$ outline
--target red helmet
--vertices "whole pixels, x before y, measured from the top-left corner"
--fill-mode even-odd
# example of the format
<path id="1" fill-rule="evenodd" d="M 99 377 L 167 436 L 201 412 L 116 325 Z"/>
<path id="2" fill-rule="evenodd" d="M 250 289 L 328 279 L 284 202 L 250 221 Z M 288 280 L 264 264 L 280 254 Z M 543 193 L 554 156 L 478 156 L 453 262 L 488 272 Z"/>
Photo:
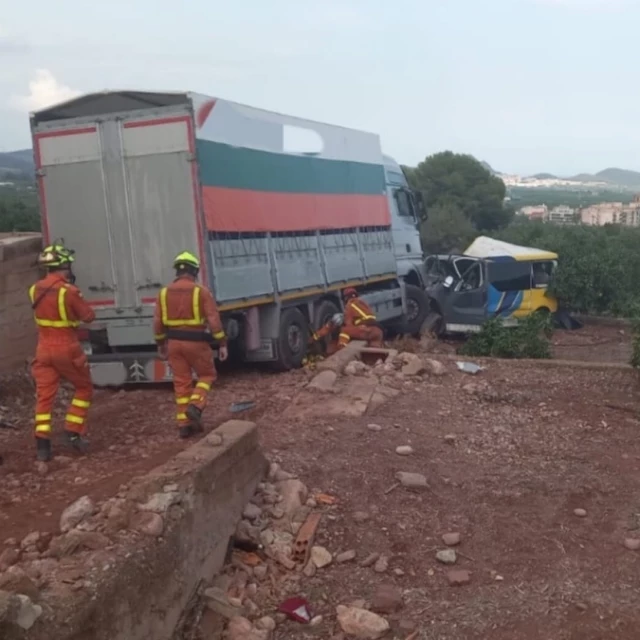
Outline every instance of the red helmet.
<path id="1" fill-rule="evenodd" d="M 348 287 L 343 290 L 343 296 L 346 298 L 356 297 L 357 296 L 357 292 L 355 288 L 351 287 Z"/>

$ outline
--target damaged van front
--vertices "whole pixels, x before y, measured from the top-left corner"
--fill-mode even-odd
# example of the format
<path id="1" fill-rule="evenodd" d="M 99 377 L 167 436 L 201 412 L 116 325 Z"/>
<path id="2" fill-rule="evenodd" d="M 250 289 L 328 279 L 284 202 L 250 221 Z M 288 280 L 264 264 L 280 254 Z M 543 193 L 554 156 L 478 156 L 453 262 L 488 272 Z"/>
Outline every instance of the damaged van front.
<path id="1" fill-rule="evenodd" d="M 557 313 L 559 303 L 550 292 L 549 287 L 557 265 L 558 255 L 552 252 L 510 244 L 482 236 L 474 241 L 463 254 L 428 256 L 426 263 L 431 313 L 425 325 L 438 335 L 449 333 L 477 333 L 485 321 L 496 316 L 501 318 L 506 327 L 516 325 L 518 320 L 534 313 Z"/>

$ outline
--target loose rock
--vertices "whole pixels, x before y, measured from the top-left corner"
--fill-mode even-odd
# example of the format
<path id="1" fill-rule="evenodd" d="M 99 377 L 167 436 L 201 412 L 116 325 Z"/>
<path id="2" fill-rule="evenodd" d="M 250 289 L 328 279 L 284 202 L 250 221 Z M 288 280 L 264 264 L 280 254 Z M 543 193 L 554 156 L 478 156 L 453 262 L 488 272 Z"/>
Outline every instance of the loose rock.
<path id="1" fill-rule="evenodd" d="M 12 592 L 16 594 L 23 594 L 34 600 L 39 600 L 39 591 L 35 584 L 23 570 L 16 566 L 12 566 L 0 575 L 0 590 L 5 591 Z"/>
<path id="2" fill-rule="evenodd" d="M 456 546 L 460 544 L 461 540 L 461 534 L 456 532 L 446 533 L 442 536 L 443 543 L 448 546 Z"/>
<path id="3" fill-rule="evenodd" d="M 409 362 L 402 367 L 401 372 L 404 376 L 416 376 L 426 371 L 427 368 L 424 362 L 417 357 L 416 359 Z"/>
<path id="4" fill-rule="evenodd" d="M 382 554 L 375 563 L 374 566 L 374 571 L 378 573 L 383 573 L 387 571 L 388 567 L 388 558 Z"/>
<path id="5" fill-rule="evenodd" d="M 333 392 L 333 386 L 337 378 L 337 373 L 328 369 L 317 374 L 308 385 L 309 389 L 314 389 L 321 392 Z"/>
<path id="6" fill-rule="evenodd" d="M 403 487 L 413 489 L 423 489 L 428 487 L 427 480 L 424 475 L 417 473 L 405 472 L 401 471 L 396 473 L 396 479 L 400 482 Z"/>
<path id="7" fill-rule="evenodd" d="M 452 570 L 447 573 L 447 577 L 448 581 L 451 586 L 460 586 L 468 584 L 471 580 L 469 571 L 465 570 Z"/>
<path id="8" fill-rule="evenodd" d="M 97 532 L 71 531 L 65 535 L 54 538 L 50 546 L 50 553 L 52 557 L 60 558 L 72 555 L 77 551 L 82 549 L 97 550 L 104 548 L 109 545 L 109 539 L 105 536 Z"/>
<path id="9" fill-rule="evenodd" d="M 413 453 L 413 449 L 411 446 L 407 445 L 401 445 L 403 446 L 398 446 L 395 451 L 399 455 L 404 456 L 408 456 L 412 454 Z"/>
<path id="10" fill-rule="evenodd" d="M 640 550 L 640 539 L 628 538 L 624 540 L 624 546 L 628 549 L 634 551 Z"/>
<path id="11" fill-rule="evenodd" d="M 20 557 L 20 554 L 18 550 L 14 548 L 6 548 L 0 555 L 0 572 L 5 570 L 11 566 L 17 563 Z"/>
<path id="12" fill-rule="evenodd" d="M 435 376 L 441 376 L 445 375 L 447 371 L 445 365 L 440 362 L 436 360 L 431 359 L 427 359 L 426 364 L 428 367 L 431 374 Z"/>
<path id="13" fill-rule="evenodd" d="M 573 514 L 578 517 L 583 518 L 587 516 L 587 512 L 585 509 L 579 508 L 575 508 Z"/>
<path id="14" fill-rule="evenodd" d="M 323 547 L 319 546 L 315 546 L 311 548 L 310 558 L 316 567 L 320 569 L 325 567 L 332 563 L 333 558 L 332 555 L 328 550 Z"/>
<path id="15" fill-rule="evenodd" d="M 164 521 L 161 515 L 153 512 L 139 512 L 133 516 L 131 524 L 132 528 L 140 532 L 153 537 L 157 537 L 161 536 L 164 530 Z"/>
<path id="16" fill-rule="evenodd" d="M 336 556 L 336 563 L 346 563 L 352 561 L 356 558 L 356 550 L 348 550 L 341 553 Z"/>
<path id="17" fill-rule="evenodd" d="M 16 624 L 21 628 L 28 631 L 35 623 L 37 619 L 41 616 L 43 611 L 41 606 L 33 603 L 31 599 L 26 595 L 22 594 L 18 594 L 17 597 L 19 601 L 19 608 L 16 614 L 15 619 Z"/>
<path id="18" fill-rule="evenodd" d="M 305 566 L 303 570 L 303 574 L 307 577 L 311 578 L 311 577 L 315 576 L 316 572 L 317 572 L 317 568 L 313 561 L 313 560 L 310 559 Z"/>
<path id="19" fill-rule="evenodd" d="M 272 618 L 268 616 L 261 617 L 256 623 L 256 627 L 269 631 L 274 631 L 276 628 L 276 621 Z"/>
<path id="20" fill-rule="evenodd" d="M 436 553 L 436 559 L 440 562 L 444 564 L 453 564 L 457 561 L 457 557 L 456 552 L 452 549 L 444 549 L 446 550 L 441 550 Z"/>
<path id="21" fill-rule="evenodd" d="M 243 518 L 248 519 L 246 520 L 254 521 L 260 518 L 262 514 L 262 509 L 258 506 L 252 503 L 248 503 L 245 507 L 242 514 Z"/>
<path id="22" fill-rule="evenodd" d="M 457 436 L 454 434 L 446 434 L 443 439 L 447 444 L 454 445 L 457 441 Z"/>
<path id="23" fill-rule="evenodd" d="M 253 626 L 249 620 L 240 616 L 238 616 L 231 619 L 227 628 L 227 636 L 228 640 L 268 640 L 269 635 L 269 631 L 262 629 L 258 629 Z"/>
<path id="24" fill-rule="evenodd" d="M 140 509 L 144 511 L 148 511 L 160 514 L 165 513 L 172 505 L 177 504 L 181 501 L 181 494 L 178 492 L 170 492 L 164 493 L 155 493 L 146 503 L 140 506 Z"/>
<path id="25" fill-rule="evenodd" d="M 83 496 L 67 507 L 63 512 L 60 518 L 60 529 L 63 533 L 69 531 L 88 518 L 95 512 L 95 505 L 89 496 Z"/>
<path id="26" fill-rule="evenodd" d="M 383 614 L 391 614 L 397 612 L 404 606 L 403 593 L 402 589 L 393 585 L 385 584 L 381 584 L 376 590 L 371 601 L 371 610 Z"/>
<path id="27" fill-rule="evenodd" d="M 367 425 L 367 429 L 374 432 L 379 432 L 383 429 L 382 428 L 381 426 L 377 424 L 372 423 Z"/>
<path id="28" fill-rule="evenodd" d="M 369 567 L 374 565 L 380 557 L 379 553 L 374 552 L 370 554 L 360 563 L 362 567 Z"/>
<path id="29" fill-rule="evenodd" d="M 324 619 L 322 615 L 317 615 L 311 619 L 309 623 L 311 627 L 315 627 L 320 625 L 323 621 Z"/>
<path id="30" fill-rule="evenodd" d="M 279 506 L 284 510 L 285 514 L 290 516 L 306 502 L 308 495 L 307 487 L 298 479 L 289 479 L 277 482 L 277 488 L 283 498 Z"/>
<path id="31" fill-rule="evenodd" d="M 365 522 L 370 519 L 370 515 L 366 512 L 360 511 L 356 511 L 358 512 L 354 512 L 353 517 L 354 521 L 358 523 L 362 523 Z"/>
<path id="32" fill-rule="evenodd" d="M 376 640 L 383 637 L 386 634 L 390 627 L 389 623 L 383 618 L 376 614 L 367 610 L 339 605 L 336 610 L 337 614 L 338 622 L 343 632 L 356 638 L 367 640 Z"/>

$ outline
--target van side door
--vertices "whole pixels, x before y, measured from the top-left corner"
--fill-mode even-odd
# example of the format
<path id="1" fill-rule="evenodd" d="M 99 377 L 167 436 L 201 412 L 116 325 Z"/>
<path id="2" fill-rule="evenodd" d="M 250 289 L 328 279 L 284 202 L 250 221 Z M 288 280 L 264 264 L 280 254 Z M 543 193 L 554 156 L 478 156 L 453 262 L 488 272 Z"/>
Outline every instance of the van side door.
<path id="1" fill-rule="evenodd" d="M 489 317 L 499 316 L 505 319 L 525 317 L 531 313 L 532 278 L 531 261 L 501 260 L 502 259 L 488 261 L 488 304 L 487 309 Z"/>
<path id="2" fill-rule="evenodd" d="M 478 259 L 465 259 L 469 264 L 459 280 L 453 284 L 453 288 L 446 293 L 443 298 L 443 313 L 447 331 L 456 332 L 477 332 L 486 319 L 486 304 L 487 298 L 485 261 Z"/>

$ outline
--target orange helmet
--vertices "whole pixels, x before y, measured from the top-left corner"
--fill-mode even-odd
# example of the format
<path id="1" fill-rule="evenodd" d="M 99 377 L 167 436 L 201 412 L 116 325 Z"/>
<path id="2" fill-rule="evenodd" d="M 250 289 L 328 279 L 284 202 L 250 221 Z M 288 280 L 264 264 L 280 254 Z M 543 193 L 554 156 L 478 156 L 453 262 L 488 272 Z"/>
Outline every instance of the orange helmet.
<path id="1" fill-rule="evenodd" d="M 343 294 L 344 298 L 347 298 L 356 297 L 357 295 L 356 289 L 352 287 L 348 287 L 343 290 Z"/>

